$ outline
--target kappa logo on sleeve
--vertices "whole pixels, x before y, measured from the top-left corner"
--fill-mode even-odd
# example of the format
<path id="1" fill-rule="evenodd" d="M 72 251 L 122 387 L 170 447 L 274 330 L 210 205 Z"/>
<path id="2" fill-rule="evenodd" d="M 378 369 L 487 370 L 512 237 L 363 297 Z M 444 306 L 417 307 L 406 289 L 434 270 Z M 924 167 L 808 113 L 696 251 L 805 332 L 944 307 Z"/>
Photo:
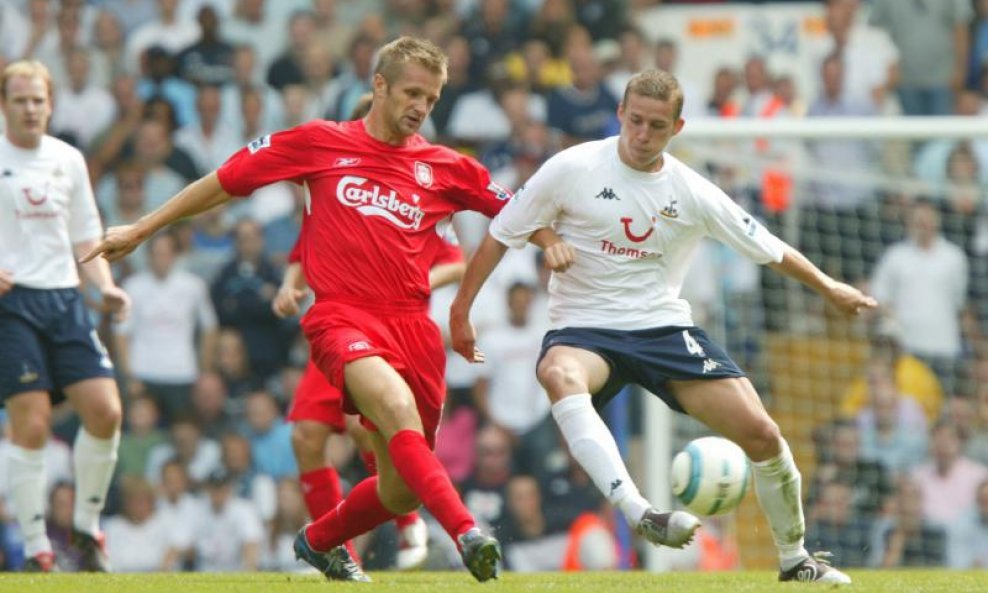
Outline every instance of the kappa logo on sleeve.
<path id="1" fill-rule="evenodd" d="M 251 141 L 247 146 L 248 149 L 251 154 L 255 154 L 262 149 L 267 148 L 271 146 L 271 136 L 272 135 L 268 134 L 257 138 Z"/>

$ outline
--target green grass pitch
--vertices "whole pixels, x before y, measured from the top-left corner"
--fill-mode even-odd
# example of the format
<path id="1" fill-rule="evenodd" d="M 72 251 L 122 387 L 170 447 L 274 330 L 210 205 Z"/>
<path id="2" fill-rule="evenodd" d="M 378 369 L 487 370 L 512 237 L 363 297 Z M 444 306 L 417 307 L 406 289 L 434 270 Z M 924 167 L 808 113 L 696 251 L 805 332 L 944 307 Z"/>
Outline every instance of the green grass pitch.
<path id="1" fill-rule="evenodd" d="M 374 584 L 329 583 L 316 575 L 274 574 L 207 574 L 185 573 L 134 575 L 95 575 L 61 574 L 48 575 L 0 574 L 0 593 L 308 593 L 344 591 L 403 593 L 436 593 L 485 590 L 491 593 L 545 592 L 550 593 L 594 593 L 612 591 L 623 593 L 760 593 L 827 590 L 824 586 L 777 582 L 775 573 L 763 571 L 744 571 L 724 573 L 678 573 L 652 574 L 641 572 L 507 574 L 497 581 L 478 584 L 465 572 L 371 573 Z M 900 571 L 848 571 L 855 583 L 846 589 L 847 593 L 982 593 L 988 591 L 988 571 L 953 572 L 943 571 Z"/>

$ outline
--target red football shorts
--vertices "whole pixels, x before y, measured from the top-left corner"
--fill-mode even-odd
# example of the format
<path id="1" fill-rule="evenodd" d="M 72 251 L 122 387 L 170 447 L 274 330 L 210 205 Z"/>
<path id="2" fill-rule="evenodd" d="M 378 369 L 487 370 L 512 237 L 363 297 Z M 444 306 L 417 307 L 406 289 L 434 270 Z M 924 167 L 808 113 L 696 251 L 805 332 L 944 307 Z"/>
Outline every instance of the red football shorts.
<path id="1" fill-rule="evenodd" d="M 329 380 L 330 384 L 344 393 L 342 409 L 345 414 L 360 414 L 344 389 L 344 366 L 360 358 L 379 356 L 389 363 L 405 380 L 414 395 L 423 426 L 425 438 L 433 449 L 446 394 L 445 375 L 445 349 L 439 329 L 425 310 L 409 311 L 370 312 L 350 305 L 326 301 L 316 303 L 302 320 L 303 329 L 310 344 L 312 359 Z M 361 417 L 362 424 L 370 430 L 378 430 L 369 419 Z"/>
<path id="2" fill-rule="evenodd" d="M 346 428 L 340 391 L 331 385 L 316 365 L 310 360 L 296 390 L 287 418 L 290 422 L 305 421 L 314 421 L 328 426 L 335 432 L 339 434 L 345 433 Z"/>

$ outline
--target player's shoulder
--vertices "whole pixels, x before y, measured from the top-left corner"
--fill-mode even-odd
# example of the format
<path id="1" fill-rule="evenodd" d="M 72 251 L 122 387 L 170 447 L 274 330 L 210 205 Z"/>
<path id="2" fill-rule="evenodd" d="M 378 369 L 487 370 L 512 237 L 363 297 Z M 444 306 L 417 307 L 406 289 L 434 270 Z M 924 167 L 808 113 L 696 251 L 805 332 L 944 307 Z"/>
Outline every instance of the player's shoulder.
<path id="1" fill-rule="evenodd" d="M 600 140 L 584 142 L 565 149 L 558 152 L 547 160 L 541 167 L 545 172 L 563 175 L 570 177 L 582 173 L 593 172 L 602 167 L 617 157 L 617 136 Z"/>
<path id="2" fill-rule="evenodd" d="M 75 160 L 84 158 L 80 150 L 67 142 L 54 136 L 44 135 L 41 140 L 40 149 L 42 155 L 52 158 L 62 158 Z"/>

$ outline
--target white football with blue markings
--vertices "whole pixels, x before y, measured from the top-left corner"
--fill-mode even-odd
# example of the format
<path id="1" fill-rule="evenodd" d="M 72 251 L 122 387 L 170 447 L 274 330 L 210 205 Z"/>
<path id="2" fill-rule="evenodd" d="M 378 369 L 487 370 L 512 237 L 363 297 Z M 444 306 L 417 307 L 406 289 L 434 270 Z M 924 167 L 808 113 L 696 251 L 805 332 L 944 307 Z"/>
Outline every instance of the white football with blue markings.
<path id="1" fill-rule="evenodd" d="M 683 505 L 695 514 L 703 516 L 721 515 L 733 511 L 745 496 L 749 480 L 750 468 L 748 460 L 742 449 L 732 441 L 719 437 L 703 437 L 692 441 L 674 457 L 671 469 L 671 482 L 673 492 Z"/>

